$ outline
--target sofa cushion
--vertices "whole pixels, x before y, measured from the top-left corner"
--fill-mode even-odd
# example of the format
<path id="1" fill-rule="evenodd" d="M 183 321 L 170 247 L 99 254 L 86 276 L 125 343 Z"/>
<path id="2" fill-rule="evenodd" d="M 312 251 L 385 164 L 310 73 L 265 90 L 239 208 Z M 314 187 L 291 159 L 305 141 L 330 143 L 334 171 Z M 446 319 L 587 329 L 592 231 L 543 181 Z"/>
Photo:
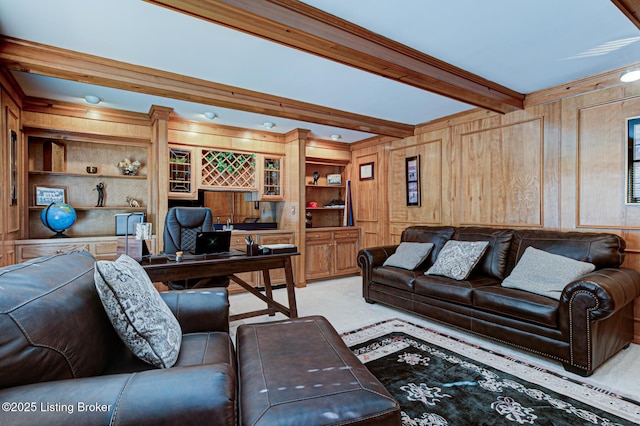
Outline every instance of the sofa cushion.
<path id="1" fill-rule="evenodd" d="M 407 228 L 402 232 L 401 241 L 412 242 L 433 243 L 434 246 L 424 264 L 428 266 L 432 265 L 435 262 L 440 251 L 446 242 L 451 239 L 455 232 L 455 228 L 450 226 L 412 226 Z"/>
<path id="2" fill-rule="evenodd" d="M 445 277 L 434 275 L 424 275 L 416 278 L 413 283 L 414 291 L 417 294 L 454 302 L 461 303 L 465 305 L 471 306 L 473 302 L 473 293 L 474 289 L 489 286 L 499 286 L 500 282 L 499 280 L 480 275 L 473 274 L 465 280 L 457 280 Z"/>
<path id="3" fill-rule="evenodd" d="M 510 250 L 506 271 L 508 276 L 528 246 L 531 246 L 547 252 L 564 256 L 577 260 L 592 263 L 599 269 L 610 267 L 615 268 L 619 267 L 624 259 L 625 241 L 617 235 L 604 233 L 568 232 L 541 230 L 515 230 Z"/>
<path id="4" fill-rule="evenodd" d="M 39 258 L 0 269 L 0 353 L 0 388 L 9 387 L 39 382 L 93 376 L 103 373 L 114 348 L 121 344 L 102 307 L 93 280 L 95 259 L 89 252 L 70 252 L 53 256 Z"/>
<path id="5" fill-rule="evenodd" d="M 467 278 L 484 253 L 489 243 L 485 241 L 470 242 L 450 240 L 444 246 L 434 264 L 425 274 L 430 275 L 439 275 L 444 276 L 458 280 L 463 280 Z"/>
<path id="6" fill-rule="evenodd" d="M 160 368 L 170 367 L 176 362 L 180 349 L 182 333 L 178 322 L 151 282 L 147 274 L 138 262 L 126 255 L 122 255 L 115 261 L 97 261 L 95 271 L 95 285 L 105 310 L 118 334 L 130 350 L 141 359 Z"/>
<path id="7" fill-rule="evenodd" d="M 594 270 L 595 266 L 590 263 L 578 261 L 567 257 L 545 252 L 529 246 L 511 273 L 502 283 L 502 287 L 515 288 L 559 300 L 562 292 L 566 285 L 580 277 Z"/>
<path id="8" fill-rule="evenodd" d="M 414 270 L 422 264 L 433 248 L 434 244 L 430 243 L 401 242 L 394 254 L 387 258 L 383 264 L 383 266 L 393 266 L 409 270 Z"/>
<path id="9" fill-rule="evenodd" d="M 528 322 L 554 328 L 558 328 L 558 309 L 559 303 L 553 299 L 535 294 L 526 292 L 520 290 L 507 288 L 500 286 L 489 286 L 474 290 L 474 298 L 473 303 L 474 307 L 494 313 L 501 316 L 507 316 Z"/>
<path id="10" fill-rule="evenodd" d="M 487 241 L 489 244 L 484 255 L 480 260 L 474 272 L 498 279 L 503 280 L 505 276 L 505 268 L 507 264 L 509 250 L 513 236 L 513 231 L 509 229 L 503 229 L 476 227 L 461 227 L 457 229 L 452 239 L 462 241 Z"/>

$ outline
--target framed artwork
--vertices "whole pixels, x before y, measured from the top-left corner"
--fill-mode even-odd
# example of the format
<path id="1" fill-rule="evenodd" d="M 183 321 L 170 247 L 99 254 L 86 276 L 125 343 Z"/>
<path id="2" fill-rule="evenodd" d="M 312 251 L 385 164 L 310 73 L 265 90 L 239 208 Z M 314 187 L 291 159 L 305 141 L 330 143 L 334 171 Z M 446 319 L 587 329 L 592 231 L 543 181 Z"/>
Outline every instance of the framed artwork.
<path id="1" fill-rule="evenodd" d="M 640 117 L 636 117 L 627 119 L 627 186 L 626 202 L 629 204 L 640 204 Z"/>
<path id="2" fill-rule="evenodd" d="M 34 206 L 46 206 L 52 203 L 66 203 L 66 187 L 51 187 L 34 185 Z"/>
<path id="3" fill-rule="evenodd" d="M 13 206 L 18 204 L 18 190 L 17 186 L 18 176 L 18 155 L 17 134 L 14 130 L 10 129 L 9 132 L 9 142 L 10 140 L 9 149 L 9 167 L 10 171 L 9 180 L 9 185 L 10 205 Z"/>
<path id="4" fill-rule="evenodd" d="M 330 185 L 334 185 L 338 186 L 342 185 L 342 175 L 340 174 L 328 174 L 327 177 L 327 184 Z"/>
<path id="5" fill-rule="evenodd" d="M 420 206 L 421 204 L 420 172 L 420 156 L 406 157 L 406 205 L 409 206 Z"/>
<path id="6" fill-rule="evenodd" d="M 368 162 L 370 163 L 365 163 L 360 165 L 359 175 L 359 179 L 360 181 L 369 180 L 373 180 L 374 178 L 374 162 Z"/>

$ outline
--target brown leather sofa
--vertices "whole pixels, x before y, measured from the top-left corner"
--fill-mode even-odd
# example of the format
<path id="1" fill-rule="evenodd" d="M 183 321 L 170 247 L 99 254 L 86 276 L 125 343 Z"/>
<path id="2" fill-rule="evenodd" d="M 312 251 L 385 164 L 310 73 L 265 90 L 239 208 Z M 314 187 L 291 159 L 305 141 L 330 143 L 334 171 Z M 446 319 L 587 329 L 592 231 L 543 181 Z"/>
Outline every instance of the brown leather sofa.
<path id="1" fill-rule="evenodd" d="M 640 272 L 620 267 L 624 257 L 625 241 L 617 235 L 600 233 L 561 232 L 544 230 L 519 230 L 472 227 L 428 226 L 412 226 L 403 231 L 400 241 L 433 243 L 434 247 L 426 260 L 415 270 L 408 270 L 382 264 L 396 251 L 397 245 L 367 248 L 358 253 L 358 264 L 362 271 L 363 281 L 363 296 L 368 303 L 379 302 L 446 323 L 562 362 L 566 370 L 585 376 L 591 375 L 593 371 L 620 350 L 628 346 L 634 335 L 633 312 L 634 299 L 640 296 Z M 509 275 L 528 246 L 552 253 L 592 263 L 596 266 L 596 270 L 567 285 L 558 300 L 517 289 L 501 287 L 502 280 Z M 423 274 L 435 261 L 444 244 L 450 239 L 469 241 L 489 241 L 487 250 L 466 280 L 459 281 L 441 276 Z"/>
<path id="2" fill-rule="evenodd" d="M 173 368 L 159 369 L 138 359 L 123 344 L 105 313 L 94 284 L 94 258 L 87 252 L 72 252 L 33 260 L 0 269 L 0 425 L 210 425 L 353 424 L 400 425 L 400 410 L 398 404 L 344 343 L 327 320 L 319 316 L 237 327 L 238 357 L 229 335 L 229 303 L 226 288 L 217 288 L 161 292 L 162 297 L 178 320 L 183 333 L 179 356 Z M 309 374 L 308 360 L 337 371 L 324 379 L 352 383 L 337 393 L 333 386 L 314 387 L 321 378 Z M 334 422 L 326 418 L 327 407 L 333 407 Z M 281 400 L 291 393 L 295 398 Z"/>

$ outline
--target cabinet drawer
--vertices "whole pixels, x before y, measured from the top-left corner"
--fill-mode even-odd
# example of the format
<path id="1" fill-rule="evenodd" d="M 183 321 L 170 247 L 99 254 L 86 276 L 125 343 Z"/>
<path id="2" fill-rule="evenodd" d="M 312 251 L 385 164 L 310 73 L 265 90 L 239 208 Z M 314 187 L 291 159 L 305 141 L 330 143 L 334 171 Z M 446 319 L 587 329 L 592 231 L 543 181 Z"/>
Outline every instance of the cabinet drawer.
<path id="1" fill-rule="evenodd" d="M 34 258 L 62 253 L 77 250 L 89 251 L 89 244 L 56 244 L 54 245 L 32 245 L 24 246 L 20 248 L 20 258 L 24 260 Z"/>
<path id="2" fill-rule="evenodd" d="M 315 241 L 326 240 L 330 240 L 332 235 L 330 231 L 307 231 L 306 236 L 306 241 Z"/>
<path id="3" fill-rule="evenodd" d="M 343 230 L 345 231 L 339 230 L 341 231 L 334 231 L 334 238 L 337 239 L 357 239 L 359 236 L 359 232 L 356 230 Z"/>
<path id="4" fill-rule="evenodd" d="M 234 235 L 232 233 L 230 245 L 230 249 L 233 249 L 242 251 L 246 251 L 246 247 L 245 237 L 251 234 L 247 234 L 243 233 L 244 234 Z M 255 235 L 251 235 L 251 236 L 254 240 L 255 242 Z"/>

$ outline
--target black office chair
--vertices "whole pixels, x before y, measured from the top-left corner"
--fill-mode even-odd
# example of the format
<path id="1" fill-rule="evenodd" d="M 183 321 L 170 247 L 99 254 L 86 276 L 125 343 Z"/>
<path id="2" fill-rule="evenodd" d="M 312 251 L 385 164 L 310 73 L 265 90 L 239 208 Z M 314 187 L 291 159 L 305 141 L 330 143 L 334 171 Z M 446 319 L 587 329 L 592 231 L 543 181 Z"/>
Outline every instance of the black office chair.
<path id="1" fill-rule="evenodd" d="M 187 253 L 195 251 L 195 247 L 196 237 L 199 232 L 209 232 L 214 230 L 213 221 L 213 214 L 209 208 L 199 207 L 174 207 L 169 209 L 166 217 L 164 231 L 164 254 L 174 254 L 179 251 Z M 228 277 L 223 276 L 209 278 L 207 281 L 198 280 L 170 281 L 166 283 L 169 288 L 173 290 L 177 290 L 198 287 L 214 287 L 227 286 L 229 282 Z"/>

